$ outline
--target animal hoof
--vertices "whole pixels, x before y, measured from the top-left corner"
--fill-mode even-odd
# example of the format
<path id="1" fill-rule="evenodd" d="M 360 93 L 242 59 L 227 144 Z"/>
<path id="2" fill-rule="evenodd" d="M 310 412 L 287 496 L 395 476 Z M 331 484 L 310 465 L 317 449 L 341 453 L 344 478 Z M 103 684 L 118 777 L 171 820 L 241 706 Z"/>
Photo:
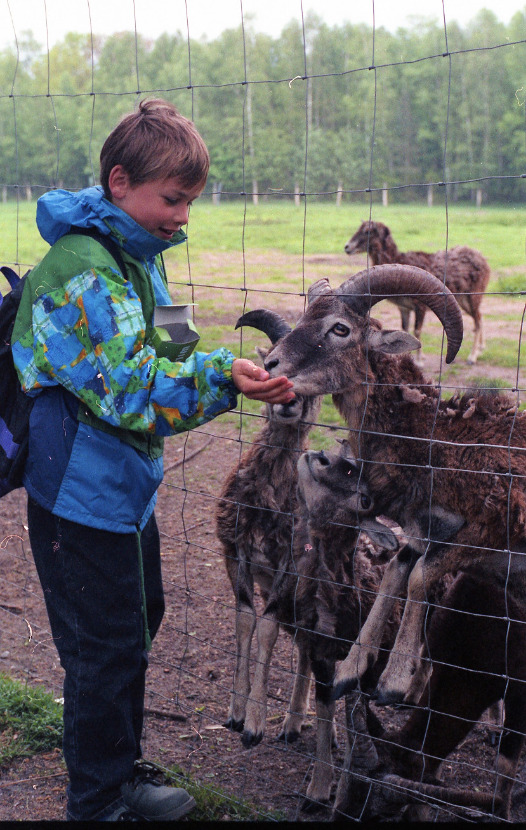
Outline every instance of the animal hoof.
<path id="1" fill-rule="evenodd" d="M 255 734 L 251 732 L 245 730 L 242 735 L 241 740 L 243 747 L 247 749 L 257 746 L 261 741 L 263 737 L 262 733 Z"/>
<path id="2" fill-rule="evenodd" d="M 296 730 L 288 732 L 283 731 L 279 734 L 277 739 L 288 744 L 291 744 L 297 741 L 300 737 L 300 732 Z"/>
<path id="3" fill-rule="evenodd" d="M 371 695 L 371 699 L 379 706 L 384 706 L 388 705 L 399 704 L 403 702 L 405 696 L 403 692 L 393 691 L 384 692 L 380 689 L 376 689 Z"/>
<path id="4" fill-rule="evenodd" d="M 340 699 L 346 694 L 351 692 L 356 688 L 357 682 L 353 677 L 349 679 L 344 679 L 334 684 L 331 694 L 330 699 L 334 701 Z"/>
<path id="5" fill-rule="evenodd" d="M 231 731 L 238 732 L 243 732 L 244 724 L 244 720 L 237 721 L 237 720 L 230 718 L 222 725 Z"/>
<path id="6" fill-rule="evenodd" d="M 314 813 L 320 811 L 325 811 L 329 806 L 329 801 L 322 800 L 318 800 L 305 796 L 302 800 L 300 808 L 303 813 Z"/>

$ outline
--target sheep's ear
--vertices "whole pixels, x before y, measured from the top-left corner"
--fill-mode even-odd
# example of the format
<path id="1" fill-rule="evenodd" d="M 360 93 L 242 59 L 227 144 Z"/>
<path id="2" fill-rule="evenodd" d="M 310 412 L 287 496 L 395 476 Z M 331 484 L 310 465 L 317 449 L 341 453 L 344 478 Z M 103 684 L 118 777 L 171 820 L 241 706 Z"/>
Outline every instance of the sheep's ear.
<path id="1" fill-rule="evenodd" d="M 391 551 L 397 550 L 399 546 L 399 542 L 394 532 L 385 525 L 373 519 L 364 519 L 360 521 L 360 529 L 367 534 L 375 545 L 379 546 Z"/>
<path id="2" fill-rule="evenodd" d="M 256 350 L 259 356 L 263 362 L 265 362 L 264 361 L 268 354 L 269 349 L 266 349 L 259 346 L 256 346 Z"/>
<path id="3" fill-rule="evenodd" d="M 367 337 L 367 343 L 370 348 L 381 353 L 392 354 L 397 354 L 409 352 L 421 348 L 421 344 L 419 340 L 411 334 L 402 331 L 376 330 L 370 328 Z"/>

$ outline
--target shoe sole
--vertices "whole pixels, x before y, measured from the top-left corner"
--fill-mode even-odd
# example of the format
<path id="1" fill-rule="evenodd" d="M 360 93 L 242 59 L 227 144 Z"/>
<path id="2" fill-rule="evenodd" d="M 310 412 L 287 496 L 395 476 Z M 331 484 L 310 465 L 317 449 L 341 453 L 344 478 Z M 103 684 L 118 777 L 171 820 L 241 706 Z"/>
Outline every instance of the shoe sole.
<path id="1" fill-rule="evenodd" d="M 155 816 L 155 819 L 151 819 L 151 821 L 167 821 L 180 819 L 189 813 L 197 806 L 195 799 L 191 796 L 189 796 L 188 800 L 178 807 L 177 810 L 171 810 L 164 814 Z"/>

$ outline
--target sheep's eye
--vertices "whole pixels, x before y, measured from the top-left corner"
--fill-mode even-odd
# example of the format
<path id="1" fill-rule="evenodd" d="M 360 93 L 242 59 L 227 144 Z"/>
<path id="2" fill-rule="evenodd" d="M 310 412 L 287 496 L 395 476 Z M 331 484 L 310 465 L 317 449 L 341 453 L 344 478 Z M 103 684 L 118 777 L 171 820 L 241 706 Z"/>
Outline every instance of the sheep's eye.
<path id="1" fill-rule="evenodd" d="M 349 335 L 350 329 L 342 323 L 336 323 L 331 330 L 334 334 L 340 337 L 345 337 Z"/>
<path id="2" fill-rule="evenodd" d="M 361 507 L 366 510 L 370 508 L 372 504 L 372 501 L 370 497 L 366 495 L 362 495 L 361 498 Z"/>

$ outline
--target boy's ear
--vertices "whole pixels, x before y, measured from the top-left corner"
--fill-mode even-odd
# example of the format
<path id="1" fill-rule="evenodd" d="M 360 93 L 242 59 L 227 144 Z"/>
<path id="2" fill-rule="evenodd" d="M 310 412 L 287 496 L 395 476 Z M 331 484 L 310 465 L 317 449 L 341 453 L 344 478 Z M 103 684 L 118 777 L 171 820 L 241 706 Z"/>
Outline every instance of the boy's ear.
<path id="1" fill-rule="evenodd" d="M 108 184 L 112 197 L 117 200 L 125 197 L 128 191 L 130 183 L 129 180 L 129 175 L 122 165 L 116 165 L 111 169 L 108 179 Z"/>

